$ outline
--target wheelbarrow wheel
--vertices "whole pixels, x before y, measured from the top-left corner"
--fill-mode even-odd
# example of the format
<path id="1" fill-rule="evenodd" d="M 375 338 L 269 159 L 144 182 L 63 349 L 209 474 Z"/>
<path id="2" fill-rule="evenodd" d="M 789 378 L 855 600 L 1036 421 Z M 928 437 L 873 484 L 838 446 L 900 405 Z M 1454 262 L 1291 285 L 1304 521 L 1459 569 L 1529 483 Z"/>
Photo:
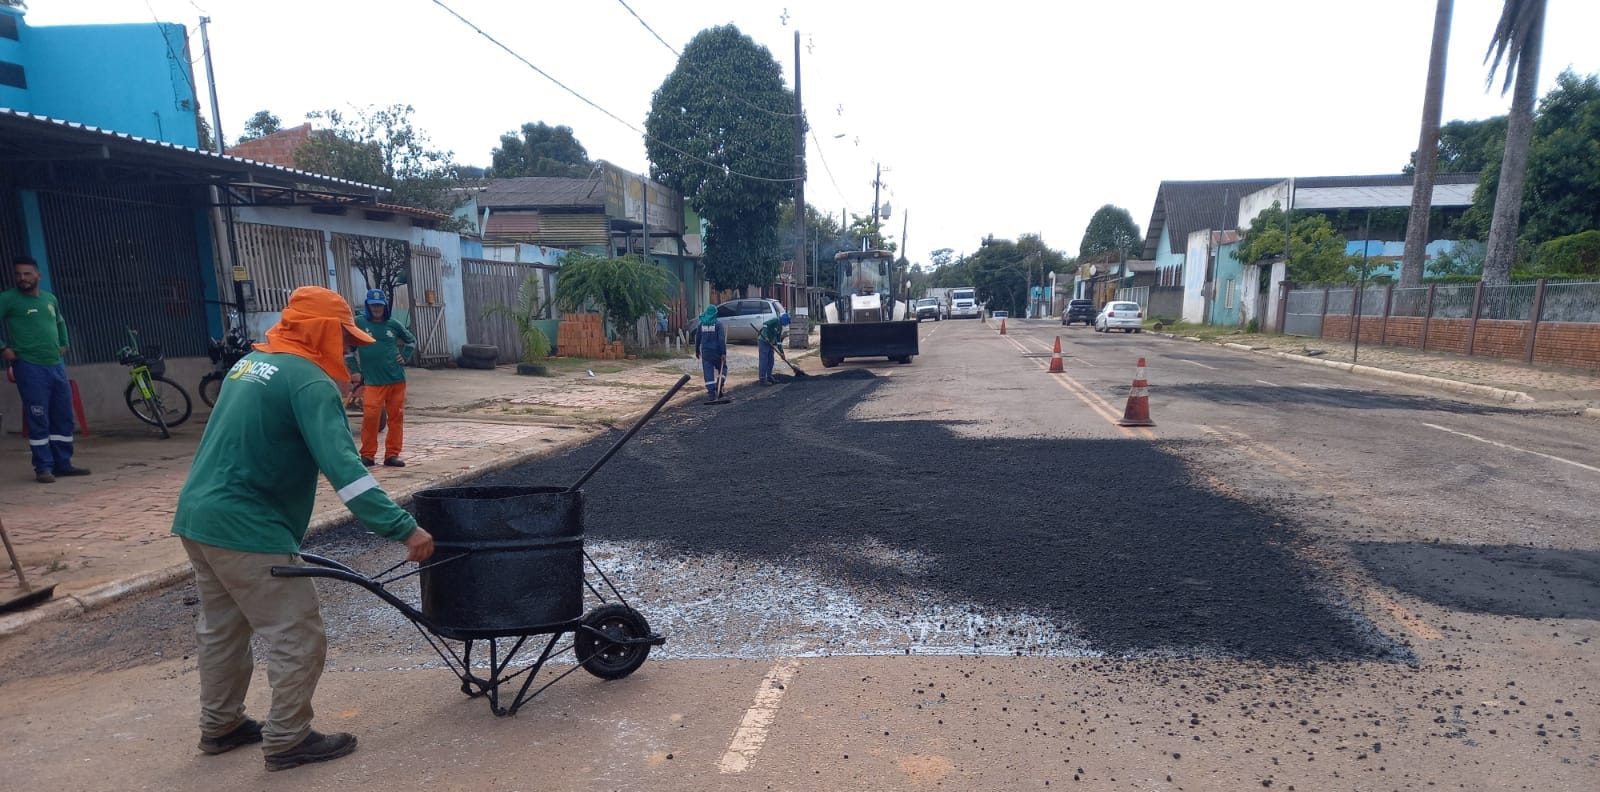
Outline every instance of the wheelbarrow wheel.
<path id="1" fill-rule="evenodd" d="M 575 651 L 586 671 L 601 679 L 619 679 L 629 675 L 643 664 L 649 653 L 650 645 L 646 643 L 629 644 L 609 642 L 589 630 L 580 628 L 575 635 Z M 582 625 L 617 640 L 641 639 L 650 636 L 649 625 L 642 615 L 630 607 L 619 604 L 608 604 L 592 610 L 582 618 Z"/>

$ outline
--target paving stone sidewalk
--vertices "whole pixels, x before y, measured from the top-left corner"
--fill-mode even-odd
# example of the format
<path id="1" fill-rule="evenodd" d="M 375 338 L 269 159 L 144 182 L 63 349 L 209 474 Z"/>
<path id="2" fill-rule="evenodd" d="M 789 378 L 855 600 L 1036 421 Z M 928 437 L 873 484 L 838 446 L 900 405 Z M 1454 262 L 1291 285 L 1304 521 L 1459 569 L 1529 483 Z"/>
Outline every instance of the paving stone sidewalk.
<path id="1" fill-rule="evenodd" d="M 1573 406 L 1600 407 L 1600 372 L 1530 365 L 1496 358 L 1463 356 L 1448 353 L 1362 344 L 1357 361 L 1354 346 L 1350 342 L 1330 339 L 1252 334 L 1220 336 L 1213 341 L 1238 344 L 1292 354 L 1303 354 L 1308 350 L 1323 350 L 1314 358 L 1362 365 L 1527 393 L 1537 402 L 1569 404 Z"/>
<path id="2" fill-rule="evenodd" d="M 169 532 L 175 503 L 203 431 L 204 414 L 198 413 L 166 440 L 132 422 L 105 427 L 78 439 L 75 460 L 94 472 L 90 477 L 61 479 L 48 485 L 34 483 L 26 442 L 18 435 L 0 435 L 0 514 L 32 586 L 56 584 L 55 599 L 103 590 L 184 562 L 181 546 Z M 697 360 L 682 358 L 667 360 L 599 361 L 553 360 L 551 377 L 518 377 L 510 366 L 489 372 L 462 370 L 409 370 L 404 468 L 373 468 L 384 490 L 399 497 L 515 459 L 526 458 L 584 439 L 639 415 L 683 373 L 695 372 L 696 376 L 679 394 L 679 401 L 700 398 Z M 730 379 L 735 386 L 754 380 L 756 347 L 735 345 L 730 352 Z M 345 511 L 325 480 L 320 482 L 313 522 Z M 14 596 L 19 588 L 8 562 L 0 562 L 0 602 Z M 359 431 L 360 416 L 351 415 L 352 431 Z"/>

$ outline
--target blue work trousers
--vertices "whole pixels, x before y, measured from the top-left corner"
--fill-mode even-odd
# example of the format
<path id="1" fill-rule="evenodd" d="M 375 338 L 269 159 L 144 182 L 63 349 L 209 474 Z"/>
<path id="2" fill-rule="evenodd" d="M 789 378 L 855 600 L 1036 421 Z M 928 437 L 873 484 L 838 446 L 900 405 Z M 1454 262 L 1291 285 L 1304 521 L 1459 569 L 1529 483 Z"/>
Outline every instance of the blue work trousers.
<path id="1" fill-rule="evenodd" d="M 26 430 L 35 471 L 40 473 L 72 469 L 73 438 L 74 428 L 71 390 L 64 363 L 38 365 L 19 360 L 12 363 L 15 378 L 23 405 Z"/>
<path id="2" fill-rule="evenodd" d="M 774 367 L 774 348 L 767 340 L 761 339 L 758 343 L 758 380 L 762 382 L 772 382 Z"/>
<path id="3" fill-rule="evenodd" d="M 705 386 L 708 392 L 708 399 L 715 399 L 719 396 L 717 382 L 719 370 L 719 362 L 722 375 L 726 378 L 726 363 L 725 356 L 715 357 L 702 355 L 701 359 Z"/>

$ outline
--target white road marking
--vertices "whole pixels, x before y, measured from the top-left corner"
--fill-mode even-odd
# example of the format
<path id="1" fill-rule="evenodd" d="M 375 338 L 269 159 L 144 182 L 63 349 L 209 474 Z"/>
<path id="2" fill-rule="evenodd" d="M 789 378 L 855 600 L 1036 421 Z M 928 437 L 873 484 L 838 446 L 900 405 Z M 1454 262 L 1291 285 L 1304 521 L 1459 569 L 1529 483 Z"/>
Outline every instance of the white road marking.
<path id="1" fill-rule="evenodd" d="M 1600 473 L 1600 468 L 1548 454 L 1503 443 L 1430 423 L 1422 423 L 1425 426 L 1497 447 L 1529 454 L 1557 462 L 1566 464 L 1595 473 Z"/>
<path id="2" fill-rule="evenodd" d="M 787 686 L 798 670 L 798 660 L 794 658 L 779 659 L 763 679 L 752 704 L 745 714 L 718 766 L 720 772 L 726 774 L 740 773 L 748 768 L 764 744 Z"/>
<path id="3" fill-rule="evenodd" d="M 1275 388 L 1280 386 L 1276 384 L 1263 380 L 1257 379 L 1256 382 Z"/>
<path id="4" fill-rule="evenodd" d="M 1191 360 L 1178 358 L 1177 360 L 1204 368 L 1212 371 L 1218 370 L 1217 368 L 1206 364 Z"/>

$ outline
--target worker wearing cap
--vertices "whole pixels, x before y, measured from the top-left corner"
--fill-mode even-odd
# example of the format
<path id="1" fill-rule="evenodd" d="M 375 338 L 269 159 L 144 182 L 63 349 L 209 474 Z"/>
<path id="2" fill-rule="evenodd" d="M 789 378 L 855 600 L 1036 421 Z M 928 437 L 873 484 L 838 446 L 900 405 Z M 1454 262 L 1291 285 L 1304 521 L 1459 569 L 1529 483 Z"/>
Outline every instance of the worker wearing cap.
<path id="1" fill-rule="evenodd" d="M 774 349 L 781 343 L 784 330 L 791 322 L 790 316 L 786 313 L 765 321 L 758 333 L 758 385 L 772 385 L 777 383 L 773 380 L 774 359 Z"/>
<path id="2" fill-rule="evenodd" d="M 369 467 L 375 464 L 378 436 L 385 412 L 387 415 L 384 466 L 405 467 L 401 458 L 406 388 L 405 361 L 411 353 L 416 340 L 401 323 L 392 319 L 389 301 L 382 288 L 367 291 L 363 313 L 357 318 L 356 325 L 375 339 L 374 343 L 358 348 L 354 357 L 362 384 L 362 412 L 360 454 L 363 464 Z"/>
<path id="3" fill-rule="evenodd" d="M 718 399 L 718 373 L 722 372 L 725 377 L 727 344 L 726 329 L 717 319 L 717 310 L 715 306 L 707 306 L 699 317 L 695 335 L 695 356 L 701 360 L 705 385 L 708 392 L 708 402 Z"/>
<path id="4" fill-rule="evenodd" d="M 217 755 L 244 745 L 262 742 L 268 771 L 341 757 L 356 749 L 353 734 L 323 734 L 312 729 L 312 697 L 324 667 L 326 640 L 315 587 L 309 578 L 272 577 L 270 567 L 295 563 L 313 511 L 319 470 L 351 512 L 373 533 L 406 544 L 408 560 L 420 562 L 433 554 L 433 538 L 385 494 L 359 460 L 343 409 L 340 387 L 350 381 L 343 357 L 349 347 L 373 344 L 374 339 L 354 323 L 350 307 L 339 294 L 322 287 L 301 287 L 292 293 L 279 322 L 266 333 L 267 341 L 231 367 L 227 395 L 212 411 L 177 505 L 172 532 L 179 536 L 193 567 L 200 599 L 197 660 L 200 683 L 200 751 Z M 272 697 L 270 713 L 263 724 L 246 716 L 244 705 L 253 670 L 251 635 L 263 638 Z"/>

